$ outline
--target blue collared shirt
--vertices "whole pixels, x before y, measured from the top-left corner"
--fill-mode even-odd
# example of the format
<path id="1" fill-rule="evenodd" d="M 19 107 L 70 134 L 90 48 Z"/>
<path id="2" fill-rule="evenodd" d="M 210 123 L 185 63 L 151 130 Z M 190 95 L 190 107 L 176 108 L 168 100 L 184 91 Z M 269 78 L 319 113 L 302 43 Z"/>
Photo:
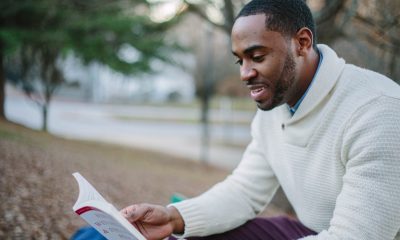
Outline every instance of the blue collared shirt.
<path id="1" fill-rule="evenodd" d="M 305 92 L 295 105 L 292 107 L 291 107 L 288 105 L 289 110 L 292 115 L 293 116 L 295 112 L 296 112 L 300 105 L 303 100 L 307 94 L 309 90 L 315 79 L 315 77 L 317 74 L 319 70 L 323 57 L 322 53 L 321 52 L 319 53 L 320 57 L 317 69 L 310 84 Z"/>

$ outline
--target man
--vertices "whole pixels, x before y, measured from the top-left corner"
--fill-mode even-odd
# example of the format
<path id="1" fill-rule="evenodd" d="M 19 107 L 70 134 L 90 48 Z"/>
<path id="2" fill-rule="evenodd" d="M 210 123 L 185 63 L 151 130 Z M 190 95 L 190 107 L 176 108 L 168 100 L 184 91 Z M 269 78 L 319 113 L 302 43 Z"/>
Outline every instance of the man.
<path id="1" fill-rule="evenodd" d="M 241 163 L 228 178 L 198 197 L 165 207 L 146 204 L 133 205 L 121 210 L 125 217 L 149 239 L 161 239 L 173 233 L 183 238 L 209 236 L 195 239 L 377 239 L 399 239 L 400 215 L 400 87 L 391 80 L 377 73 L 348 64 L 326 45 L 316 45 L 314 24 L 309 8 L 300 0 L 254 0 L 245 6 L 237 17 L 232 30 L 232 50 L 240 67 L 241 78 L 248 87 L 252 98 L 257 104 L 259 109 L 252 123 L 252 140 L 244 154 Z M 265 219 L 255 217 L 270 201 L 279 185 L 283 188 L 297 215 L 298 221 L 284 217 Z"/>

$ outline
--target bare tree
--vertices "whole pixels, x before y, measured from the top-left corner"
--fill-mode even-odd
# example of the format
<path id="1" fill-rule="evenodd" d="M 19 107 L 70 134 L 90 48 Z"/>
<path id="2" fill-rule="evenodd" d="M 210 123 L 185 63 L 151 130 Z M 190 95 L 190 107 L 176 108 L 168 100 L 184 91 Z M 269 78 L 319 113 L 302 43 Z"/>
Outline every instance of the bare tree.
<path id="1" fill-rule="evenodd" d="M 186 6 L 188 11 L 196 14 L 216 27 L 222 30 L 228 34 L 230 34 L 231 29 L 233 25 L 236 14 L 241 7 L 248 1 L 244 0 L 239 0 L 233 1 L 229 0 L 217 1 L 209 0 L 203 1 L 199 3 L 192 3 L 187 0 L 183 0 L 183 2 Z M 213 13 L 218 13 L 221 17 L 218 21 L 210 15 L 211 14 L 206 12 L 208 11 L 206 10 L 213 11 Z"/>
<path id="2" fill-rule="evenodd" d="M 14 58 L 12 63 L 15 66 L 9 66 L 8 68 L 13 67 L 18 79 L 14 79 L 14 81 L 33 102 L 40 108 L 42 116 L 42 125 L 41 129 L 44 131 L 48 131 L 48 115 L 50 103 L 56 91 L 65 81 L 62 73 L 57 64 L 57 60 L 59 57 L 58 51 L 43 47 L 37 49 L 30 47 L 21 47 L 19 58 Z"/>
<path id="3" fill-rule="evenodd" d="M 5 99 L 5 77 L 4 68 L 2 67 L 4 64 L 4 58 L 2 52 L 3 54 L 4 49 L 3 49 L 4 47 L 1 41 L 0 41 L 0 120 L 5 119 L 6 119 L 5 114 L 4 104 L 1 104 L 2 103 L 4 103 Z"/>
<path id="4" fill-rule="evenodd" d="M 400 1 L 384 0 L 380 1 L 372 0 L 330 0 L 323 3 L 321 9 L 315 12 L 315 17 L 318 30 L 319 41 L 332 44 L 338 41 L 347 41 L 353 48 L 358 50 L 358 56 L 369 56 L 357 62 L 366 67 L 388 75 L 393 79 L 399 81 L 400 74 L 398 70 L 399 63 L 398 61 L 400 50 Z M 341 53 L 346 56 L 346 51 Z"/>
<path id="5" fill-rule="evenodd" d="M 381 56 L 386 56 L 379 60 L 382 61 L 383 71 L 394 79 L 400 82 L 400 75 L 398 71 L 399 62 L 398 62 L 400 50 L 400 1 L 395 1 L 383 0 L 378 3 L 375 1 L 362 11 L 358 11 L 354 16 L 354 25 L 358 27 L 358 33 L 361 38 L 368 43 L 370 48 L 379 50 L 381 52 Z M 360 4 L 365 1 L 360 0 Z"/>

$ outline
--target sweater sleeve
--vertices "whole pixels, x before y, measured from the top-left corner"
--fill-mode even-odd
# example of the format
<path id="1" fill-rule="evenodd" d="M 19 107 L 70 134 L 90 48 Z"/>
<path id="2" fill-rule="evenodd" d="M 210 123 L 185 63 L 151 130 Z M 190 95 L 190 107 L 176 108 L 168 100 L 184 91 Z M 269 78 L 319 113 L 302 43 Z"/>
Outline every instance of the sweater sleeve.
<path id="1" fill-rule="evenodd" d="M 381 96 L 370 102 L 358 110 L 350 120 L 343 134 L 342 150 L 341 154 L 346 170 L 343 180 L 343 187 L 336 200 L 336 206 L 328 229 L 321 232 L 316 236 L 301 238 L 305 240 L 356 239 L 377 239 L 388 240 L 394 239 L 400 228 L 400 115 L 400 99 Z"/>
<path id="2" fill-rule="evenodd" d="M 205 236 L 225 232 L 243 224 L 248 220 L 254 218 L 265 206 L 270 200 L 279 186 L 274 174 L 263 154 L 257 134 L 257 116 L 252 124 L 252 140 L 246 150 L 238 167 L 224 181 L 217 184 L 209 190 L 198 197 L 181 202 L 172 205 L 177 208 L 184 220 L 185 224 L 185 234 L 180 237 L 201 236 Z"/>

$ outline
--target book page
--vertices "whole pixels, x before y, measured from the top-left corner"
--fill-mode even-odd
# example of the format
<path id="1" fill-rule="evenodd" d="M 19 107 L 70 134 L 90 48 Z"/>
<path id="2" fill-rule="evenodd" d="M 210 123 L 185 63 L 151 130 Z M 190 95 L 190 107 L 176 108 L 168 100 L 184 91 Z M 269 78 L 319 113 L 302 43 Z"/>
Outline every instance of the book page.
<path id="1" fill-rule="evenodd" d="M 88 201 L 95 200 L 103 202 L 107 202 L 101 195 L 80 173 L 76 172 L 73 175 L 77 181 L 79 186 L 79 194 L 78 199 L 74 206 L 74 210 L 76 210 L 75 207 L 77 204 Z"/>
<path id="2" fill-rule="evenodd" d="M 109 240 L 145 240 L 141 233 L 126 219 L 122 215 L 112 204 L 108 203 L 86 179 L 78 173 L 73 174 L 77 181 L 79 186 L 79 196 L 72 209 L 100 233 Z"/>
<path id="3" fill-rule="evenodd" d="M 94 208 L 87 208 L 85 212 L 81 213 L 80 215 L 83 219 L 89 223 L 100 233 L 106 238 L 110 240 L 141 240 L 145 238 L 137 238 L 117 221 L 108 214 L 101 211 L 101 210 Z"/>

